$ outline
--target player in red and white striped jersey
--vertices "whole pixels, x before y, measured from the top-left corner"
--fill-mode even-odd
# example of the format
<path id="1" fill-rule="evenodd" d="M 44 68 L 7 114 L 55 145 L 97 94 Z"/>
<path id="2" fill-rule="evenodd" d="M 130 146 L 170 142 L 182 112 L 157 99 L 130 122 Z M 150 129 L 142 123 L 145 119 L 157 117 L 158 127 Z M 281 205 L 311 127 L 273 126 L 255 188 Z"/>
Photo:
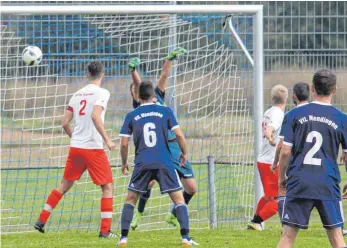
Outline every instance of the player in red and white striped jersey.
<path id="1" fill-rule="evenodd" d="M 112 215 L 113 209 L 113 181 L 111 169 L 109 161 L 103 147 L 103 139 L 110 150 L 115 150 L 115 145 L 107 134 L 104 128 L 104 118 L 107 105 L 110 95 L 109 91 L 100 87 L 102 79 L 104 76 L 104 67 L 102 63 L 97 61 L 92 61 L 88 66 L 88 76 L 89 84 L 79 90 L 72 96 L 62 121 L 62 125 L 67 135 L 71 138 L 70 149 L 65 168 L 63 179 L 59 186 L 51 192 L 47 199 L 46 203 L 34 227 L 39 231 L 44 233 L 44 227 L 53 210 L 59 202 L 64 194 L 67 193 L 77 179 L 78 180 L 86 169 L 95 184 L 101 186 L 102 191 L 101 206 L 101 221 L 99 237 L 110 238 L 117 236 L 111 232 Z M 69 125 L 73 118 L 74 122 L 74 129 Z"/>

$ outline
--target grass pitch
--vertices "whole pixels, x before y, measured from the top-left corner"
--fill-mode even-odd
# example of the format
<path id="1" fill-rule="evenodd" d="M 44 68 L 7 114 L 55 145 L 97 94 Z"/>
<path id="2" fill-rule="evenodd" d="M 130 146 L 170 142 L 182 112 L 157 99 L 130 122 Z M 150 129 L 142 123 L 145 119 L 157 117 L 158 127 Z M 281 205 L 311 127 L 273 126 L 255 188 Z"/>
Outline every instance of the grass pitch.
<path id="1" fill-rule="evenodd" d="M 1 247 L 47 247 L 51 248 L 96 247 L 114 247 L 117 239 L 109 240 L 99 239 L 96 232 L 99 219 L 99 199 L 94 198 L 101 193 L 92 183 L 78 185 L 72 190 L 55 210 L 50 223 L 50 231 L 45 234 L 34 232 L 32 225 L 36 219 L 42 207 L 47 194 L 56 186 L 61 177 L 61 170 L 50 171 L 42 170 L 19 171 L 2 171 L 2 195 L 6 195 L 7 202 L 2 202 L 2 224 L 6 230 L 8 226 L 16 226 L 21 223 L 28 226 L 23 226 L 23 232 L 1 235 L 2 242 Z M 258 232 L 247 230 L 233 230 L 226 225 L 221 224 L 217 230 L 202 229 L 192 229 L 191 234 L 202 247 L 236 247 L 240 248 L 257 247 L 276 247 L 280 237 L 281 227 L 277 215 L 266 223 L 266 231 Z M 178 229 L 170 229 L 145 232 L 146 226 L 140 226 L 138 231 L 130 231 L 128 247 L 163 248 L 180 247 L 180 237 Z M 225 168 L 220 165 L 216 168 L 222 171 L 217 173 L 218 188 L 224 189 L 221 193 L 224 197 L 217 195 L 219 214 L 225 217 L 236 215 L 238 208 L 229 213 L 224 211 L 235 207 L 236 202 L 231 199 L 240 193 L 233 193 L 234 186 L 243 183 L 237 179 L 238 170 L 232 172 L 230 168 Z M 312 215 L 309 230 L 301 231 L 295 244 L 296 248 L 314 247 L 319 248 L 330 247 L 324 230 L 318 220 L 317 212 L 315 210 Z M 206 168 L 196 168 L 199 181 L 199 193 L 193 199 L 190 209 L 198 210 L 190 213 L 193 227 L 198 227 L 195 220 L 202 220 L 202 217 L 207 218 L 207 210 L 202 205 L 207 201 Z M 116 189 L 116 205 L 115 210 L 118 214 L 114 215 L 113 227 L 115 232 L 119 232 L 117 225 L 124 196 L 119 195 L 124 188 Z M 162 202 L 155 194 L 149 202 L 148 210 L 151 206 L 162 204 L 162 218 L 166 213 L 170 201 Z M 152 228 L 160 229 L 166 227 L 152 218 L 151 222 L 158 227 L 150 226 Z M 342 183 L 347 181 L 347 176 L 341 166 Z M 4 210 L 14 208 L 15 212 L 8 212 Z M 347 201 L 344 201 L 345 213 L 347 209 Z M 120 185 L 126 185 L 119 180 L 116 182 Z M 252 167 L 248 167 L 249 173 L 253 171 Z M 231 178 L 223 178 L 229 175 L 235 175 Z M 18 214 L 18 218 L 14 218 L 14 214 Z M 147 224 L 144 218 L 142 224 Z M 76 231 L 78 226 L 81 231 Z M 61 231 L 67 229 L 72 231 Z"/>
<path id="2" fill-rule="evenodd" d="M 204 229 L 202 230 L 191 229 L 191 235 L 195 240 L 199 242 L 201 247 L 214 247 L 212 248 L 227 247 L 249 248 L 254 247 L 275 247 L 280 239 L 281 227 L 277 215 L 266 223 L 266 229 L 262 232 L 257 232 L 249 230 L 233 230 L 224 228 L 213 230 Z M 9 234 L 1 236 L 2 242 L 1 247 L 15 247 L 22 248 L 39 247 L 60 248 L 101 247 L 114 247 L 118 239 L 99 239 L 96 232 L 80 232 L 74 230 L 70 231 L 53 231 L 43 234 L 37 232 Z M 144 232 L 138 231 L 131 231 L 129 235 L 129 240 L 128 247 L 154 248 L 171 247 L 180 247 L 180 237 L 178 229 L 174 230 L 164 230 Z M 318 218 L 315 209 L 311 218 L 312 221 L 308 230 L 304 230 L 300 231 L 294 247 L 299 248 L 315 247 L 320 248 L 330 247 L 325 231 L 317 220 Z M 342 173 L 343 182 L 346 182 L 346 173 Z M 345 211 L 347 205 L 345 200 L 344 205 Z"/>
<path id="3" fill-rule="evenodd" d="M 16 247 L 20 248 L 29 247 L 44 247 L 57 248 L 64 247 L 75 248 L 86 247 L 96 248 L 107 247 L 115 247 L 116 239 L 108 240 L 97 238 L 97 233 L 80 233 L 79 232 L 53 232 L 45 234 L 37 233 L 33 233 L 11 234 L 2 236 L 2 247 Z M 280 223 L 274 223 L 267 226 L 266 230 L 262 232 L 257 232 L 248 230 L 240 231 L 234 231 L 225 229 L 219 230 L 192 230 L 190 234 L 200 243 L 200 247 L 211 247 L 215 248 L 224 247 L 236 247 L 240 248 L 263 247 L 276 247 L 280 237 Z M 135 231 L 130 233 L 128 247 L 154 248 L 171 247 L 181 247 L 180 242 L 179 231 L 167 230 L 162 231 L 140 232 Z M 315 224 L 310 226 L 309 230 L 300 232 L 294 247 L 299 248 L 315 247 L 319 248 L 330 247 L 324 229 L 319 225 Z"/>

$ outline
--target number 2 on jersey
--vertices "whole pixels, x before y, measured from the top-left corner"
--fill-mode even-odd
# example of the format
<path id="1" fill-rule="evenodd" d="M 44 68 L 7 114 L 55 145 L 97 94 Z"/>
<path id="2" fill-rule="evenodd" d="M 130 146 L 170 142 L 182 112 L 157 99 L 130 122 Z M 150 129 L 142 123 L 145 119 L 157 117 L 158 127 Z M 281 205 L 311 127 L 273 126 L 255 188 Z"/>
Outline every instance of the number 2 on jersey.
<path id="1" fill-rule="evenodd" d="M 321 147 L 323 142 L 323 138 L 321 134 L 320 133 L 316 131 L 313 131 L 309 133 L 306 139 L 306 142 L 312 143 L 314 137 L 316 140 L 316 141 L 312 148 L 308 151 L 304 159 L 303 163 L 305 164 L 321 166 L 321 159 L 315 158 L 312 157 L 318 152 Z"/>
<path id="2" fill-rule="evenodd" d="M 154 123 L 149 123 L 151 122 L 147 123 L 146 123 L 143 128 L 144 138 L 145 143 L 147 147 L 154 147 L 156 145 L 157 141 L 156 133 L 155 133 L 154 129 L 156 128 Z"/>
<path id="3" fill-rule="evenodd" d="M 79 112 L 79 115 L 85 115 L 84 109 L 85 109 L 87 102 L 86 100 L 81 100 L 80 102 L 80 106 L 81 104 L 82 106 Z"/>

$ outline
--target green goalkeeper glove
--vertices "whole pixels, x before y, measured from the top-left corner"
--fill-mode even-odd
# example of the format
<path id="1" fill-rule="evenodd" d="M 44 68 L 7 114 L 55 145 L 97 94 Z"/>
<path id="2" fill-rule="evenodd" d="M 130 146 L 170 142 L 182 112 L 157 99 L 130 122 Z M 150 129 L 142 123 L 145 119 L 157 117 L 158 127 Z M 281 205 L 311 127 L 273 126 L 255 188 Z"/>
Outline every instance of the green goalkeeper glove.
<path id="1" fill-rule="evenodd" d="M 135 71 L 137 66 L 139 66 L 141 62 L 140 58 L 136 57 L 132 58 L 131 58 L 128 63 L 128 66 L 131 72 L 134 72 Z"/>
<path id="2" fill-rule="evenodd" d="M 171 61 L 175 59 L 180 55 L 182 54 L 186 54 L 187 52 L 187 50 L 181 47 L 177 47 L 172 51 L 171 51 L 166 58 L 167 59 Z"/>

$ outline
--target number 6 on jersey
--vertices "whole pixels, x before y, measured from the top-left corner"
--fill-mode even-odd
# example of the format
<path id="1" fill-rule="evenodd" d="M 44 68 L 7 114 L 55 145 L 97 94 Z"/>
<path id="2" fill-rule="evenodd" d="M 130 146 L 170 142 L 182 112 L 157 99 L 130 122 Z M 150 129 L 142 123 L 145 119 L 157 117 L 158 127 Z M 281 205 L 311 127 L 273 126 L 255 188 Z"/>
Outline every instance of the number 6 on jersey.
<path id="1" fill-rule="evenodd" d="M 143 128 L 144 138 L 145 143 L 147 147 L 153 147 L 155 146 L 157 142 L 157 138 L 156 134 L 154 130 L 156 128 L 154 123 L 148 122 L 150 123 L 146 123 Z"/>

